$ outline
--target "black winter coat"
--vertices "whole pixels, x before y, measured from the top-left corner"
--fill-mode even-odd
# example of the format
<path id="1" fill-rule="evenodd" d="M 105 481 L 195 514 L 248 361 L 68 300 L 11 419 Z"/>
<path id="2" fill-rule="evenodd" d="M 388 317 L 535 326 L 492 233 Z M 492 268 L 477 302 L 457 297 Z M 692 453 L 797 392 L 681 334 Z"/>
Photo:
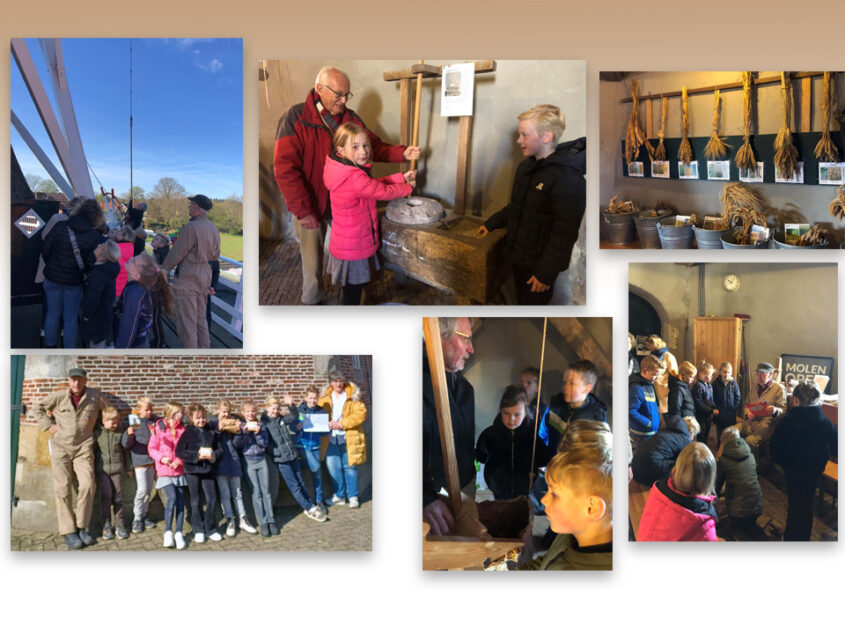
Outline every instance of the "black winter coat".
<path id="1" fill-rule="evenodd" d="M 603 422 L 607 422 L 607 405 L 592 393 L 588 393 L 584 403 L 580 408 L 574 408 L 566 402 L 562 393 L 558 393 L 550 399 L 549 409 L 566 423 L 576 420 L 591 420 Z M 558 445 L 562 437 L 559 431 L 549 424 L 549 441 L 548 446 L 551 452 L 549 459 L 556 453 Z"/>
<path id="2" fill-rule="evenodd" d="M 695 415 L 697 420 L 701 423 L 705 422 L 710 419 L 715 408 L 712 384 L 697 380 L 692 387 L 691 391 L 695 407 Z"/>
<path id="3" fill-rule="evenodd" d="M 695 416 L 695 403 L 689 385 L 677 376 L 670 375 L 668 381 L 669 388 L 668 401 L 668 414 L 673 415 L 677 415 L 682 417 Z"/>
<path id="4" fill-rule="evenodd" d="M 542 284 L 552 285 L 559 272 L 568 268 L 573 247 L 577 239 L 585 207 L 586 138 L 582 138 L 570 142 L 559 144 L 551 155 L 539 160 L 531 157 L 520 163 L 516 170 L 510 202 L 507 206 L 487 219 L 484 225 L 490 231 L 506 226 L 505 251 L 512 264 L 533 270 L 533 274 Z"/>
<path id="5" fill-rule="evenodd" d="M 81 216 L 71 216 L 66 223 L 58 223 L 44 239 L 42 246 L 42 255 L 45 262 L 44 277 L 55 283 L 71 286 L 82 286 L 84 279 L 83 272 L 80 268 L 74 254 L 68 231 L 74 232 L 86 273 L 94 266 L 96 259 L 93 252 L 101 239 L 101 234 L 94 229 L 86 219 Z"/>
<path id="6" fill-rule="evenodd" d="M 476 445 L 475 456 L 479 462 L 485 463 L 484 479 L 496 499 L 508 499 L 528 494 L 533 483 L 531 479 L 532 443 L 534 436 L 534 421 L 526 417 L 520 426 L 513 430 L 508 429 L 501 420 L 501 415 L 497 415 L 493 424 L 482 432 Z M 549 451 L 538 435 L 535 441 L 536 450 L 534 468 L 535 474 L 539 465 L 545 465 L 549 458 Z"/>
<path id="7" fill-rule="evenodd" d="M 184 464 L 184 470 L 186 474 L 205 475 L 211 475 L 214 471 L 214 463 L 221 458 L 223 450 L 219 443 L 219 434 L 207 426 L 202 428 L 192 425 L 187 425 L 175 448 L 176 455 Z M 200 447 L 211 447 L 214 457 L 212 461 L 198 459 Z"/>
<path id="8" fill-rule="evenodd" d="M 717 464 L 716 492 L 719 493 L 724 483 L 726 504 L 729 515 L 734 518 L 744 518 L 755 517 L 761 514 L 763 509 L 763 498 L 757 475 L 756 462 L 750 448 L 743 438 L 732 438 L 725 445 Z"/>
<path id="9" fill-rule="evenodd" d="M 81 328 L 82 339 L 86 343 L 90 341 L 98 342 L 103 341 L 110 343 L 113 339 L 114 306 L 116 297 L 115 290 L 115 282 L 121 267 L 117 262 L 104 262 L 93 266 L 87 278 L 85 291 L 81 308 L 81 315 L 82 319 Z"/>
<path id="10" fill-rule="evenodd" d="M 462 488 L 473 482 L 476 473 L 474 464 L 475 450 L 475 421 L 474 388 L 459 371 L 446 376 L 460 485 Z M 442 449 L 437 421 L 431 374 L 427 361 L 424 357 L 423 366 L 423 506 L 435 500 L 440 489 L 445 487 L 446 483 Z"/>
<path id="11" fill-rule="evenodd" d="M 635 452 L 631 466 L 633 473 L 634 480 L 642 484 L 651 485 L 656 481 L 668 478 L 680 452 L 690 441 L 688 428 L 680 416 L 667 414 L 663 425 L 656 434 L 644 441 Z"/>
<path id="12" fill-rule="evenodd" d="M 279 463 L 285 463 L 298 459 L 298 453 L 294 443 L 295 435 L 295 428 L 298 423 L 298 413 L 291 413 L 285 416 L 279 415 L 271 419 L 266 412 L 261 415 L 261 420 L 265 425 L 270 438 L 270 444 L 269 449 L 274 462 Z"/>
<path id="13" fill-rule="evenodd" d="M 732 379 L 726 386 L 721 378 L 716 378 L 713 382 L 713 400 L 716 408 L 720 412 L 714 417 L 714 421 L 720 429 L 736 424 L 737 411 L 740 405 L 741 399 L 740 389 L 736 381 Z"/>
<path id="14" fill-rule="evenodd" d="M 823 472 L 831 455 L 837 456 L 838 430 L 824 414 L 819 405 L 801 407 L 791 407 L 779 422 L 771 438 L 769 446 L 774 459 L 781 465 L 787 474 L 792 471 L 809 476 L 818 476 Z"/>

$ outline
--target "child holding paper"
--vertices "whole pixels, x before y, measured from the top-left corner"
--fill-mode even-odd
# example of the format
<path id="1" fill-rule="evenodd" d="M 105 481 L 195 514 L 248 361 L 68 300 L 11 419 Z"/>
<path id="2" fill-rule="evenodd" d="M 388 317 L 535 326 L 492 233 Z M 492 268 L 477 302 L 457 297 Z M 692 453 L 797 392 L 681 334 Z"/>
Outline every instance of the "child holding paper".
<path id="1" fill-rule="evenodd" d="M 299 423 L 295 442 L 301 458 L 310 471 L 314 487 L 314 499 L 324 514 L 326 509 L 323 499 L 321 465 L 321 440 L 329 434 L 328 423 L 329 413 L 322 407 L 318 405 L 319 391 L 315 385 L 310 385 L 306 388 L 304 400 L 297 408 Z M 315 431 L 314 423 L 319 424 L 325 421 L 325 431 Z M 287 394 L 284 401 L 292 406 L 292 400 Z"/>

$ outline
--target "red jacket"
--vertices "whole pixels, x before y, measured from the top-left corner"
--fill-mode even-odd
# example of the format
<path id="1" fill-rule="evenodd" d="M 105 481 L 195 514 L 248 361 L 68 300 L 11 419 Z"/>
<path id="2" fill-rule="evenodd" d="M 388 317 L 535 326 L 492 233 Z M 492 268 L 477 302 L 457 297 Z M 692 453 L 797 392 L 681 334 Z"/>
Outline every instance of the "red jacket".
<path id="1" fill-rule="evenodd" d="M 328 200 L 328 191 L 322 182 L 325 159 L 332 149 L 331 142 L 334 133 L 327 127 L 316 108 L 315 99 L 316 92 L 312 89 L 304 102 L 291 107 L 282 116 L 278 125 L 274 153 L 274 175 L 289 211 L 300 219 L 312 214 L 321 219 L 326 211 Z M 374 162 L 403 162 L 405 146 L 398 145 L 394 146 L 383 143 L 378 136 L 368 129 L 355 112 L 347 108 L 341 118 L 341 123 L 354 123 L 365 129 L 370 139 Z"/>
<path id="2" fill-rule="evenodd" d="M 637 541 L 717 541 L 715 512 L 712 503 L 716 496 L 688 496 L 676 490 L 671 479 L 655 482 L 650 491 L 641 518 L 637 535 Z"/>
<path id="3" fill-rule="evenodd" d="M 126 262 L 134 256 L 134 243 L 127 243 L 121 242 L 116 244 L 119 247 L 121 255 L 119 261 L 119 272 L 115 284 L 115 289 L 116 297 L 119 297 L 128 281 L 128 274 L 125 267 Z"/>
<path id="4" fill-rule="evenodd" d="M 159 419 L 167 428 L 163 431 L 157 422 L 150 425 L 151 433 L 148 445 L 148 453 L 155 462 L 156 477 L 175 476 L 184 475 L 184 467 L 180 458 L 177 468 L 161 463 L 162 458 L 167 457 L 172 461 L 177 459 L 176 446 L 180 438 L 185 433 L 185 428 L 181 422 L 174 427 L 176 434 L 174 438 L 173 431 L 167 425 L 166 419 Z"/>
<path id="5" fill-rule="evenodd" d="M 345 159 L 337 157 L 333 151 L 326 159 L 323 181 L 331 194 L 332 206 L 332 228 L 330 236 L 329 251 L 335 258 L 343 260 L 357 260 L 369 258 L 376 252 L 379 246 L 378 216 L 376 204 L 376 200 L 390 200 L 412 194 L 412 187 L 404 181 L 402 173 L 380 178 L 374 178 L 364 169 Z"/>

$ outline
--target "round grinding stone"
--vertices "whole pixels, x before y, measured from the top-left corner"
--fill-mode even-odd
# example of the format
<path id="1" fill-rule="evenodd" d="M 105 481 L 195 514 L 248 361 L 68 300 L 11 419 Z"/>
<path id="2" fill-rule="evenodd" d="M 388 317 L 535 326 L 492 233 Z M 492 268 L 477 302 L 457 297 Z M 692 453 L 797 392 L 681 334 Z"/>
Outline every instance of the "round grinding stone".
<path id="1" fill-rule="evenodd" d="M 418 196 L 391 200 L 387 206 L 386 215 L 389 220 L 402 224 L 414 225 L 434 223 L 440 221 L 445 215 L 444 206 L 439 202 L 430 198 Z"/>

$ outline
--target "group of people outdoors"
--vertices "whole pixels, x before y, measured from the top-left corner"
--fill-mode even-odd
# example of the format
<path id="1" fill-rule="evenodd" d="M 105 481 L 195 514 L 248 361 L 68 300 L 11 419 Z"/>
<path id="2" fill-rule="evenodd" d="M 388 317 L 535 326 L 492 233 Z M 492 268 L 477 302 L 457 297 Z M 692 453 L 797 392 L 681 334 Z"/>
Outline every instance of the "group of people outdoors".
<path id="1" fill-rule="evenodd" d="M 565 371 L 562 391 L 551 398 L 548 406 L 538 400 L 539 368 L 524 368 L 514 385 L 506 386 L 499 404 L 499 412 L 492 423 L 475 439 L 475 389 L 462 373 L 467 360 L 474 352 L 469 318 L 439 318 L 440 335 L 458 474 L 464 503 L 474 503 L 477 487 L 476 460 L 484 465 L 484 481 L 496 500 L 529 496 L 537 514 L 545 514 L 551 526 L 543 545 L 546 553 L 519 565 L 523 570 L 609 570 L 612 562 L 612 435 L 607 419 L 607 406 L 592 393 L 598 377 L 595 365 L 585 358 L 572 362 Z M 445 496 L 446 470 L 437 417 L 437 408 L 428 358 L 423 358 L 423 521 L 428 524 L 432 535 L 450 535 L 457 525 Z"/>
<path id="2" fill-rule="evenodd" d="M 244 399 L 237 408 L 230 399 L 219 399 L 213 416 L 203 404 L 169 401 L 158 416 L 151 400 L 144 396 L 138 398 L 133 414 L 124 419 L 99 390 L 87 386 L 87 373 L 82 367 L 68 370 L 68 388 L 37 403 L 35 413 L 41 429 L 51 433 L 51 464 L 59 530 L 70 550 L 95 544 L 92 528 L 93 502 L 98 491 L 102 521 L 100 537 L 105 540 L 123 539 L 156 527 L 149 504 L 156 489 L 163 494 L 163 548 L 185 549 L 189 541 L 183 527 L 185 516 L 185 488 L 189 494 L 191 539 L 196 543 L 234 538 L 241 532 L 269 537 L 280 534 L 275 512 L 269 470 L 275 468 L 306 517 L 322 523 L 327 520 L 329 505 L 360 506 L 357 467 L 367 462 L 367 439 L 362 427 L 368 413 L 357 386 L 337 371 L 329 375 L 329 384 L 322 390 L 308 385 L 300 401 L 289 394 L 267 396 L 262 413 L 252 399 Z M 129 477 L 136 482 L 131 522 L 123 506 L 123 489 Z M 330 497 L 323 486 L 321 472 L 324 462 L 333 488 Z M 246 504 L 244 478 L 251 491 L 252 518 Z M 328 420 L 328 426 L 308 424 L 316 414 Z M 311 488 L 303 478 L 304 468 L 311 472 Z M 78 484 L 74 504 L 74 480 Z"/>
<path id="3" fill-rule="evenodd" d="M 129 203 L 124 223 L 117 227 L 109 227 L 100 204 L 96 199 L 75 198 L 50 219 L 42 231 L 42 260 L 36 281 L 43 281 L 43 342 L 45 348 L 167 348 L 163 327 L 163 314 L 175 316 L 178 335 L 182 348 L 210 348 L 210 296 L 214 295 L 219 273 L 220 239 L 218 231 L 207 215 L 214 203 L 202 194 L 189 198 L 189 220 L 173 242 L 165 233 L 155 235 L 147 251 L 147 235 L 142 225 L 146 205 Z"/>
<path id="4" fill-rule="evenodd" d="M 360 305 L 364 289 L 382 265 L 377 255 L 381 244 L 376 202 L 409 196 L 416 186 L 416 169 L 376 179 L 369 174 L 373 162 L 395 163 L 420 159 L 421 147 L 385 144 L 348 105 L 352 97 L 349 77 L 336 67 L 322 67 L 305 101 L 288 108 L 279 121 L 274 150 L 274 175 L 292 220 L 299 243 L 303 277 L 301 303 L 314 305 L 324 301 L 323 272 L 323 247 L 328 233 L 328 271 L 333 285 L 341 285 L 341 304 Z M 565 127 L 564 115 L 558 107 L 544 103 L 519 114 L 517 143 L 526 159 L 517 167 L 510 203 L 479 227 L 479 237 L 499 228 L 506 228 L 505 252 L 512 265 L 519 304 L 549 304 L 558 273 L 567 269 L 583 216 L 585 204 L 585 138 L 560 144 Z"/>
<path id="5" fill-rule="evenodd" d="M 731 362 L 723 361 L 718 369 L 706 360 L 678 362 L 660 335 L 650 335 L 645 342 L 648 354 L 638 358 L 635 338 L 629 334 L 629 432 L 631 455 L 629 477 L 650 488 L 635 538 L 640 541 L 716 541 L 721 535 L 737 540 L 770 540 L 757 522 L 765 507 L 759 477 L 761 456 L 770 455 L 784 470 L 788 506 L 783 541 L 809 541 L 812 533 L 812 499 L 828 460 L 837 453 L 837 428 L 821 411 L 821 391 L 811 379 L 796 384 L 789 395 L 785 386 L 775 379 L 775 366 L 761 361 L 755 368 L 756 381 L 743 400 Z M 725 509 L 720 516 L 715 501 L 724 495 Z M 719 523 L 726 523 L 716 534 Z"/>

